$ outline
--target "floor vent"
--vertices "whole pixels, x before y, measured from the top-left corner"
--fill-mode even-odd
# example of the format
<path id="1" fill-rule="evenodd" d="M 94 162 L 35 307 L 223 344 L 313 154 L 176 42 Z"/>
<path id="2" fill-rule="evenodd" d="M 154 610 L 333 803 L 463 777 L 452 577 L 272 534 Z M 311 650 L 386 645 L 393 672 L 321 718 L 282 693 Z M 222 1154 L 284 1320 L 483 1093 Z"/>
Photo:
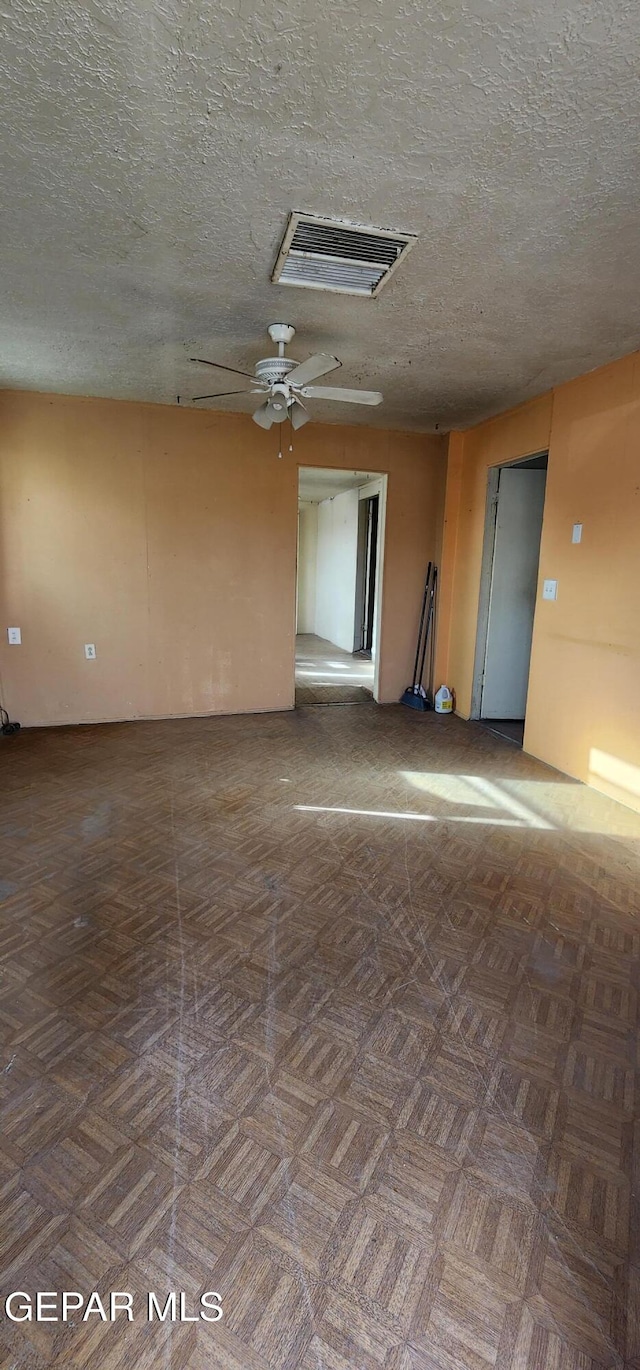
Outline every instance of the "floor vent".
<path id="1" fill-rule="evenodd" d="M 416 241 L 415 235 L 369 227 L 292 212 L 290 217 L 271 280 L 279 284 L 372 297 L 376 296 Z"/>

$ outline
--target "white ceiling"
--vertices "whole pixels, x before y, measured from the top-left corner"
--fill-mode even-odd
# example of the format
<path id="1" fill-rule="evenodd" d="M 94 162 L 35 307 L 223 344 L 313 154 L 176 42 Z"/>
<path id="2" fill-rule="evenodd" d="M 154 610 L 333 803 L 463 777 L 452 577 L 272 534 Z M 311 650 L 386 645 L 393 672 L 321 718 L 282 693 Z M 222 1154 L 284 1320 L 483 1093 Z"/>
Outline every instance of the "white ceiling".
<path id="1" fill-rule="evenodd" d="M 299 468 L 299 500 L 307 502 L 320 502 L 352 489 L 360 488 L 371 480 L 379 478 L 380 473 L 372 473 L 324 468 Z"/>
<path id="2" fill-rule="evenodd" d="M 319 349 L 334 351 L 344 362 L 339 384 L 382 389 L 385 402 L 378 410 L 316 403 L 314 418 L 420 429 L 465 425 L 638 346 L 640 299 L 637 138 L 640 7 L 630 0 L 473 0 L 442 6 L 419 0 L 352 0 L 327 8 L 309 0 L 76 0 L 16 0 L 3 14 L 0 77 L 3 91 L 0 220 L 3 244 L 0 385 L 160 401 L 234 386 L 187 361 L 195 353 L 246 368 L 272 350 L 263 330 L 270 321 L 291 321 L 299 330 L 291 353 L 301 358 Z M 272 285 L 269 277 L 289 212 L 293 208 L 419 233 L 418 243 L 376 302 Z M 215 406 L 248 410 L 248 400 L 232 398 Z"/>

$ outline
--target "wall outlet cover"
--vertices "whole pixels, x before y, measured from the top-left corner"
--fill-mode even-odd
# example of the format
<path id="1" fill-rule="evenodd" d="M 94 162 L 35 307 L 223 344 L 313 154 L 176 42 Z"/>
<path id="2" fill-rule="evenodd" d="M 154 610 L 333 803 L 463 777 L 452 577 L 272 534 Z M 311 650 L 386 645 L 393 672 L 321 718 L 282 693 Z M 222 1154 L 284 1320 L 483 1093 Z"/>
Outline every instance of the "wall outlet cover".
<path id="1" fill-rule="evenodd" d="M 18 627 L 9 627 L 7 630 L 8 642 L 12 645 L 21 645 L 21 629 Z"/>
<path id="2" fill-rule="evenodd" d="M 558 582 L 554 579 L 545 579 L 543 585 L 542 598 L 545 600 L 557 600 L 557 590 Z"/>
<path id="3" fill-rule="evenodd" d="M 580 544 L 582 537 L 582 523 L 577 523 L 573 525 L 572 534 L 572 544 Z"/>
<path id="4" fill-rule="evenodd" d="M 95 659 L 96 657 L 96 649 L 95 644 L 85 644 L 84 650 L 85 652 L 85 657 L 90 660 Z"/>

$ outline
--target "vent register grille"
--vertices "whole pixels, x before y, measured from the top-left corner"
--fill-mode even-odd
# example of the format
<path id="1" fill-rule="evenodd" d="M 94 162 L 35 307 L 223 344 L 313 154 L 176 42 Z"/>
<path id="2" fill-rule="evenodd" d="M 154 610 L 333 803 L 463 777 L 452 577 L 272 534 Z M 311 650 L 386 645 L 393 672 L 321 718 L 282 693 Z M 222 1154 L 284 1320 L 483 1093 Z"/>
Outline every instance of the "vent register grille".
<path id="1" fill-rule="evenodd" d="M 414 236 L 390 231 L 353 225 L 340 221 L 333 221 L 295 213 L 291 215 L 272 277 L 273 281 L 281 284 L 367 296 L 376 296 L 416 240 Z"/>

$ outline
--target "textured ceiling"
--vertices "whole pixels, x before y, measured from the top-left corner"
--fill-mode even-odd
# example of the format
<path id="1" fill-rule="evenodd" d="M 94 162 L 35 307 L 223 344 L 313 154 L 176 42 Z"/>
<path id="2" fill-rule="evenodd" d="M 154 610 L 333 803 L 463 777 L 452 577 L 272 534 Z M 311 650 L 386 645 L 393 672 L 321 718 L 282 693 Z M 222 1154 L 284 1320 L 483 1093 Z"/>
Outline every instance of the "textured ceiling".
<path id="1" fill-rule="evenodd" d="M 281 318 L 299 329 L 292 353 L 301 358 L 318 349 L 335 351 L 344 363 L 338 384 L 382 389 L 385 403 L 377 410 L 315 403 L 314 418 L 420 429 L 468 424 L 638 346 L 640 299 L 637 139 L 640 9 L 633 0 L 360 0 L 321 7 L 313 0 L 198 0 L 16 0 L 3 10 L 1 219 L 3 251 L 0 385 L 168 402 L 209 389 L 233 389 L 186 360 L 193 353 L 248 367 L 272 350 L 263 330 Z M 376 302 L 274 286 L 269 277 L 289 212 L 293 208 L 419 233 L 419 242 Z M 215 407 L 250 408 L 247 400 L 231 398 Z"/>

